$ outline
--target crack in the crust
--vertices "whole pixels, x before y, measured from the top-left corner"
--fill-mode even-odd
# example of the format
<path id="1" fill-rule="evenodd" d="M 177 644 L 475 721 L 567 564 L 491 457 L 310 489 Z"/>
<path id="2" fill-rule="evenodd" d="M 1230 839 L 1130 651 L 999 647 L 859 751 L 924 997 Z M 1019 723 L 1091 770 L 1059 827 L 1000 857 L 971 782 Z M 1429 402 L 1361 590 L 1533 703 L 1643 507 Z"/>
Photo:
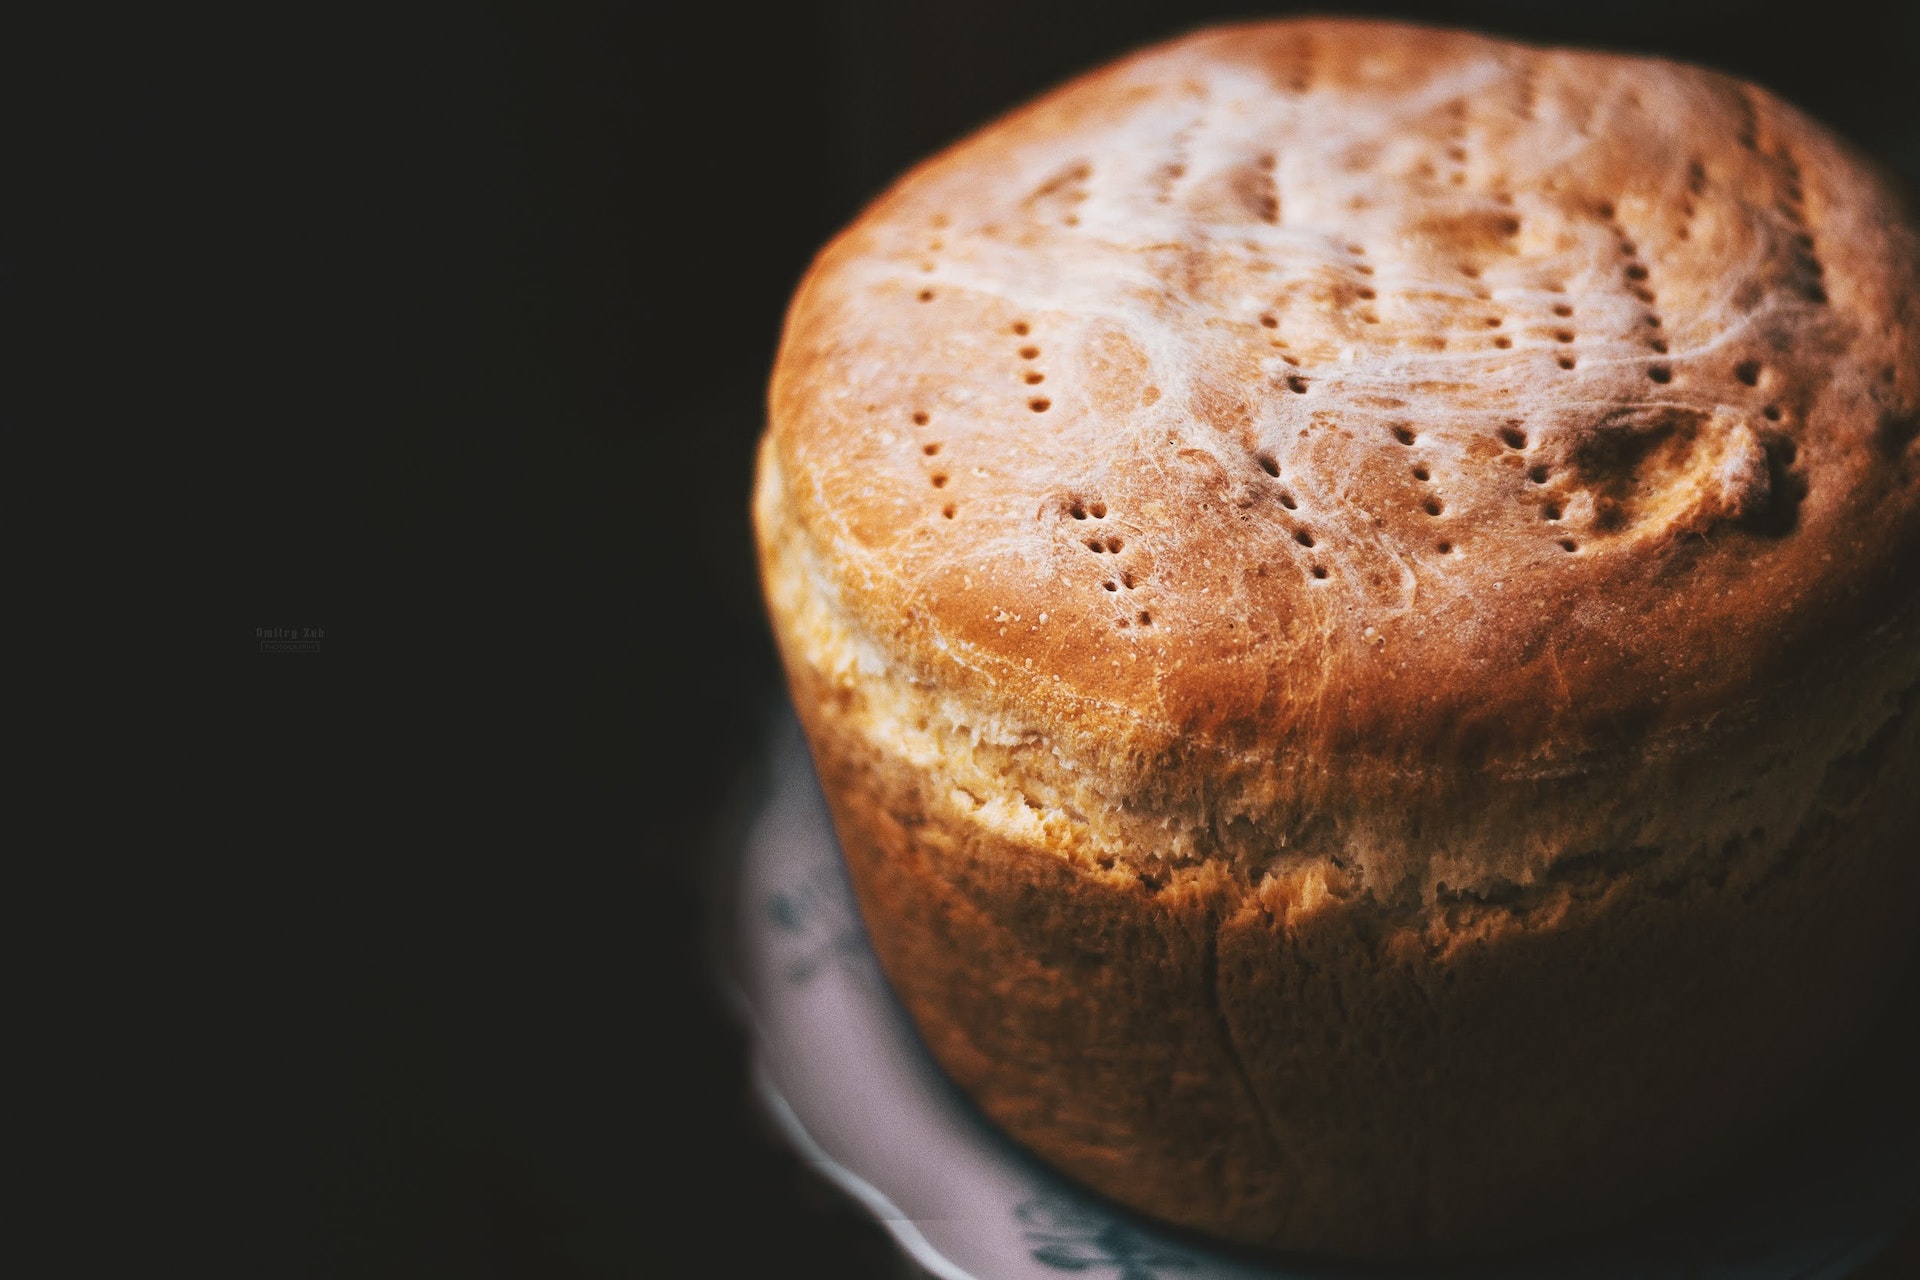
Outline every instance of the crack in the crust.
<path id="1" fill-rule="evenodd" d="M 1861 798 L 1889 785 L 1895 745 L 1904 729 L 1920 711 L 1920 684 L 1910 684 L 1889 696 L 1890 713 L 1857 749 L 1828 762 L 1814 800 L 1803 821 L 1744 892 L 1753 893 L 1790 871 L 1836 826 L 1850 822 L 1858 811 Z M 1474 921 L 1499 914 L 1523 922 L 1554 906 L 1562 890 L 1582 899 L 1623 876 L 1654 864 L 1666 850 L 1658 848 L 1631 848 L 1622 850 L 1599 851 L 1566 859 L 1529 885 L 1505 884 L 1489 894 L 1443 894 L 1435 906 L 1464 913 L 1458 921 L 1448 921 L 1450 928 L 1469 927 Z M 1692 862 L 1682 875 L 1659 886 L 1663 895 L 1679 895 L 1726 883 L 1733 861 L 1745 851 L 1749 840 L 1738 836 L 1717 849 L 1717 857 Z"/>
<path id="2" fill-rule="evenodd" d="M 1209 1009 L 1218 1032 L 1222 1047 L 1248 1099 L 1249 1105 L 1259 1121 L 1262 1137 L 1275 1164 L 1282 1163 L 1283 1148 L 1278 1136 L 1278 1129 L 1254 1085 L 1239 1046 L 1226 1015 L 1220 993 L 1219 948 L 1219 934 L 1224 922 L 1208 933 L 1205 956 L 1206 980 L 1204 986 Z"/>
<path id="3" fill-rule="evenodd" d="M 1381 938 L 1400 928 L 1415 928 L 1430 957 L 1444 950 L 1448 936 L 1500 916 L 1529 927 L 1569 901 L 1590 901 L 1622 877 L 1643 873 L 1672 851 L 1664 847 L 1632 846 L 1589 851 L 1563 858 L 1528 882 L 1502 881 L 1485 891 L 1440 888 L 1429 898 L 1415 879 L 1402 880 L 1384 897 L 1373 891 L 1387 926 Z M 1742 891 L 1752 893 L 1776 880 L 1809 854 L 1833 827 L 1853 820 L 1862 798 L 1890 786 L 1896 742 L 1920 712 L 1920 682 L 1907 684 L 1886 695 L 1887 714 L 1856 749 L 1828 761 L 1806 817 Z M 1668 898 L 1723 888 L 1739 860 L 1752 855 L 1756 834 L 1742 831 L 1658 881 L 1654 891 Z M 1249 869 L 1245 883 L 1248 892 L 1269 869 L 1260 865 Z M 1210 951 L 1211 994 L 1218 1009 L 1217 971 Z M 1337 1005 L 1341 998 L 1337 988 L 1329 993 Z"/>
<path id="4" fill-rule="evenodd" d="M 1828 762 L 1816 797 L 1816 807 L 1843 819 L 1849 818 L 1857 811 L 1862 800 L 1885 785 L 1890 759 L 1899 736 L 1920 709 L 1920 681 L 1906 686 L 1886 700 L 1892 706 L 1889 714 L 1856 749 Z"/>

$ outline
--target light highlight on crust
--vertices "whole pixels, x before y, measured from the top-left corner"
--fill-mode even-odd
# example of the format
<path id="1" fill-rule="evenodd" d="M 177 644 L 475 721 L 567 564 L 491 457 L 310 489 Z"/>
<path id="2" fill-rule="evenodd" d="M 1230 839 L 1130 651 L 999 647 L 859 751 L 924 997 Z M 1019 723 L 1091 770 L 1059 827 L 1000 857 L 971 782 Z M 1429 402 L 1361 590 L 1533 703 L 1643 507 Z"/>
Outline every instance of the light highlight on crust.
<path id="1" fill-rule="evenodd" d="M 914 171 L 823 253 L 794 302 L 770 398 L 773 449 L 796 482 L 793 517 L 823 546 L 840 595 L 861 616 L 918 611 L 890 640 L 951 688 L 994 689 L 993 702 L 1117 707 L 1129 748 L 1155 758 L 1194 735 L 1403 750 L 1408 760 L 1475 754 L 1498 766 L 1604 746 L 1624 717 L 1683 725 L 1764 691 L 1822 649 L 1827 632 L 1873 625 L 1864 605 L 1920 543 L 1919 471 L 1883 424 L 1920 416 L 1915 240 L 1883 185 L 1791 108 L 1705 71 L 1395 27 L 1335 23 L 1234 28 L 1148 52 L 1062 89 Z M 1302 39 L 1315 48 L 1311 91 L 1286 89 Z"/>
<path id="2" fill-rule="evenodd" d="M 1230 757 L 1197 742 L 1186 761 L 1144 761 L 1079 728 L 1078 705 L 1047 721 L 960 695 L 893 652 L 848 612 L 809 537 L 793 522 L 777 457 L 764 453 L 755 501 L 767 595 L 787 662 L 835 693 L 829 709 L 839 732 L 857 734 L 878 754 L 928 779 L 924 794 L 947 822 L 976 825 L 1015 846 L 1066 859 L 1089 874 L 1163 881 L 1176 866 L 1218 859 L 1280 916 L 1325 901 L 1330 885 L 1424 936 L 1464 903 L 1551 904 L 1596 861 L 1631 862 L 1637 875 L 1668 884 L 1701 874 L 1755 878 L 1798 839 L 1817 809 L 1834 762 L 1852 757 L 1909 710 L 1920 675 L 1920 652 L 1909 616 L 1862 645 L 1846 683 L 1779 691 L 1769 706 L 1746 708 L 1604 757 L 1488 775 L 1442 760 L 1423 770 L 1381 767 L 1361 754 L 1345 760 L 1291 758 L 1285 746 Z M 1097 724 L 1124 710 L 1100 707 Z"/>

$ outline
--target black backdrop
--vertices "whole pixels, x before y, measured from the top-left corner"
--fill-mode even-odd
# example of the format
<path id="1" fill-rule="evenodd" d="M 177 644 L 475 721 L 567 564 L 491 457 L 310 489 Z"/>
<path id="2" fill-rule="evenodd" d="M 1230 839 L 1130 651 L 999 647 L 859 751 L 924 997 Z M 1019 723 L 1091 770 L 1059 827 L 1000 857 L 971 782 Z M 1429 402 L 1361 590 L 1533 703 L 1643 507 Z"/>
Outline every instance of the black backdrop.
<path id="1" fill-rule="evenodd" d="M 552 1 L 347 17 L 321 7 L 194 28 L 206 73 L 170 85 L 187 115 L 149 194 L 180 232 L 174 273 L 211 318 L 205 350 L 178 375 L 229 433 L 234 650 L 249 667 L 239 766 L 219 784 L 245 818 L 245 833 L 173 945 L 203 958 L 160 1042 L 193 1086 L 165 1104 L 220 1176 L 177 1225 L 256 1275 L 583 1277 L 894 1274 L 880 1232 L 818 1186 L 766 1131 L 746 1099 L 744 1043 L 715 995 L 707 964 L 708 867 L 736 832 L 779 685 L 754 583 L 745 506 L 761 396 L 785 300 L 813 250 L 907 164 L 1071 72 L 1212 18 L 1285 11 L 1152 0 L 976 0 L 964 6 L 804 0 L 755 11 L 714 3 L 632 6 Z M 1818 3 L 1785 20 L 1738 0 L 1476 1 L 1353 7 L 1545 39 L 1657 52 L 1715 65 L 1773 86 L 1914 181 L 1920 178 L 1920 4 Z M 318 655 L 258 655 L 258 628 L 322 629 Z"/>

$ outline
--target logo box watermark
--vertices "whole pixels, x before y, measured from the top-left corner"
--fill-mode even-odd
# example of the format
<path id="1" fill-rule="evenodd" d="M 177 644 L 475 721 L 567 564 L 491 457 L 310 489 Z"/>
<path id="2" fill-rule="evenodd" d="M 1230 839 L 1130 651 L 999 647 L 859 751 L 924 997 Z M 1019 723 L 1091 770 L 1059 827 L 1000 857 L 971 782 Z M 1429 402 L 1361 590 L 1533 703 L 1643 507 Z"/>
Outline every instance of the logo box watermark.
<path id="1" fill-rule="evenodd" d="M 283 628 L 275 627 L 255 627 L 255 638 L 261 653 L 320 653 L 325 629 L 316 627 Z"/>

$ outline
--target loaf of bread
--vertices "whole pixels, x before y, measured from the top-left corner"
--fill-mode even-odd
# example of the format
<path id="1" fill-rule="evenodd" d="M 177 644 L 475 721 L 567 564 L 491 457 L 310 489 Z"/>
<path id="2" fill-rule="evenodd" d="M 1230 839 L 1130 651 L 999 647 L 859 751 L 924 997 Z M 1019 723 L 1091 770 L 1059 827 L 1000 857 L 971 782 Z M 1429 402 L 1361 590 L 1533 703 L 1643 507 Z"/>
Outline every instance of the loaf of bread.
<path id="1" fill-rule="evenodd" d="M 1920 242 L 1891 188 L 1824 129 L 1754 85 L 1658 60 L 1545 49 L 1423 27 L 1311 20 L 1216 28 L 1079 78 L 911 171 L 820 254 L 791 306 L 773 378 L 754 503 L 766 599 L 877 957 L 936 1060 L 994 1122 L 1053 1166 L 1160 1220 L 1267 1248 L 1351 1257 L 1427 1257 L 1508 1246 L 1605 1222 L 1703 1181 L 1846 1050 L 1914 949 L 1920 910 Z"/>

